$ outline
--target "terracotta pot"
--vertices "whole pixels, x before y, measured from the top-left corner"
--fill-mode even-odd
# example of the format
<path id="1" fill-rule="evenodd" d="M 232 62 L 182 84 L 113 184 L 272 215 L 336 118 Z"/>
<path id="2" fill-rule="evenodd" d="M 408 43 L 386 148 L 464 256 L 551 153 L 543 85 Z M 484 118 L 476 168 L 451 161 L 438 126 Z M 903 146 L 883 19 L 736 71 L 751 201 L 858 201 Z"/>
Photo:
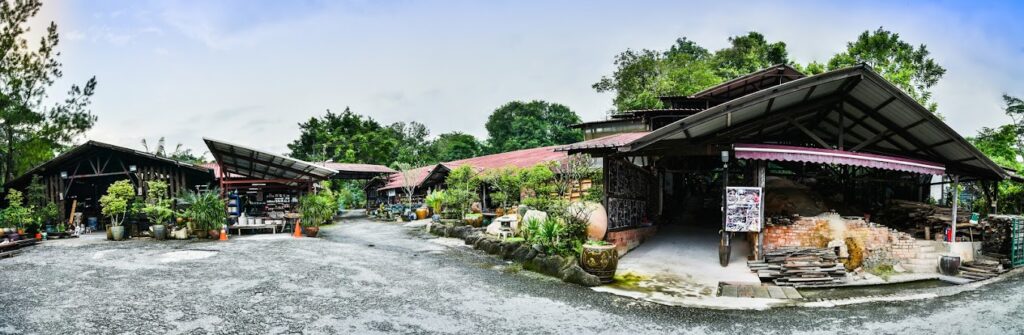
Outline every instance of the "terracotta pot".
<path id="1" fill-rule="evenodd" d="M 213 240 L 219 239 L 220 234 L 220 230 L 210 229 L 212 230 L 208 230 L 208 235 L 210 239 L 215 239 Z"/>
<path id="2" fill-rule="evenodd" d="M 587 234 L 590 239 L 600 241 L 604 239 L 608 229 L 608 217 L 606 209 L 600 203 L 592 202 L 576 202 L 571 205 L 570 210 L 570 214 L 575 215 L 579 218 L 588 222 L 587 227 Z"/>
<path id="3" fill-rule="evenodd" d="M 319 227 L 304 227 L 304 232 L 307 237 L 318 237 Z"/>
<path id="4" fill-rule="evenodd" d="M 618 253 L 614 245 L 588 245 L 584 244 L 580 260 L 580 265 L 583 270 L 598 277 L 602 283 L 611 283 L 617 268 Z"/>
<path id="5" fill-rule="evenodd" d="M 426 219 L 429 215 L 429 209 L 425 207 L 421 207 L 416 209 L 415 212 L 418 220 Z"/>
<path id="6" fill-rule="evenodd" d="M 497 216 L 504 216 L 505 214 L 505 209 L 501 207 L 498 207 L 495 212 Z"/>

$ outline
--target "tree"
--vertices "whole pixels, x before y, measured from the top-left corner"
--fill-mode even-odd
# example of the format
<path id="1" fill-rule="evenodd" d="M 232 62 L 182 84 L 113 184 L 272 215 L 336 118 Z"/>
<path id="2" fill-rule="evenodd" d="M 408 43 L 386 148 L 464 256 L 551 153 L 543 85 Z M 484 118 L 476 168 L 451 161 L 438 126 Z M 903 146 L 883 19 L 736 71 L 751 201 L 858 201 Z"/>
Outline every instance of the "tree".
<path id="1" fill-rule="evenodd" d="M 441 134 L 435 139 L 431 143 L 433 154 L 438 162 L 448 162 L 482 155 L 485 150 L 484 145 L 473 136 L 460 132 L 453 132 Z"/>
<path id="2" fill-rule="evenodd" d="M 174 160 L 197 164 L 205 163 L 205 158 L 206 152 L 198 156 L 194 154 L 191 149 L 184 148 L 183 144 L 179 143 L 176 145 L 174 151 L 169 153 L 166 151 L 165 144 L 165 138 L 160 136 L 155 147 L 151 149 L 148 144 L 147 140 L 144 138 L 140 141 L 145 151 L 159 157 L 169 158 Z"/>
<path id="3" fill-rule="evenodd" d="M 1024 102 L 1015 97 L 1004 94 L 1005 112 L 1014 122 L 995 128 L 983 127 L 976 136 L 967 139 L 990 159 L 998 165 L 1020 171 L 1024 171 L 1024 120 Z M 981 188 L 974 191 L 985 195 L 984 203 L 979 210 L 986 212 L 994 200 L 1003 208 L 1003 212 L 1019 212 L 1024 204 L 1024 186 L 1014 182 L 1003 181 L 998 184 L 998 198 L 991 192 L 989 183 L 981 183 Z"/>
<path id="4" fill-rule="evenodd" d="M 417 176 L 418 171 L 406 163 L 399 163 L 397 164 L 400 176 L 403 182 L 402 187 L 407 195 L 408 203 L 411 207 L 412 203 L 412 197 L 416 187 L 418 174 Z"/>
<path id="5" fill-rule="evenodd" d="M 57 59 L 60 55 L 56 48 L 59 41 L 56 23 L 50 22 L 43 37 L 35 44 L 30 44 L 25 35 L 30 32 L 28 21 L 38 13 L 42 5 L 39 0 L 20 0 L 16 1 L 0 1 L 0 121 L 0 146 L 3 152 L 3 175 L 6 181 L 44 160 L 53 156 L 54 152 L 70 145 L 74 139 L 92 127 L 97 119 L 88 108 L 96 85 L 95 77 L 91 78 L 82 86 L 72 85 L 64 100 L 52 105 L 44 105 L 51 86 L 62 77 L 61 64 Z"/>
<path id="6" fill-rule="evenodd" d="M 934 113 L 937 109 L 937 104 L 931 100 L 932 93 L 930 89 L 944 76 L 945 69 L 939 65 L 930 57 L 930 53 L 924 43 L 916 47 L 900 39 L 899 34 L 888 31 L 881 27 L 874 31 L 863 31 L 856 40 L 847 44 L 846 50 L 835 55 L 828 61 L 828 69 L 832 70 L 862 63 L 866 63 L 886 79 L 899 87 L 911 97 Z"/>
<path id="7" fill-rule="evenodd" d="M 299 124 L 301 132 L 300 137 L 288 145 L 291 157 L 309 161 L 328 161 L 388 165 L 392 166 L 396 163 L 402 162 L 411 164 L 432 159 L 429 155 L 429 143 L 426 139 L 429 132 L 424 125 L 416 122 L 398 122 L 385 127 L 373 119 L 354 113 L 348 107 L 341 113 L 334 113 L 328 110 L 325 116 L 311 118 L 306 122 Z"/>
<path id="8" fill-rule="evenodd" d="M 755 32 L 750 32 L 746 35 L 729 37 L 730 47 L 716 51 L 711 61 L 719 77 L 729 79 L 734 78 L 778 64 L 789 64 L 788 53 L 785 42 L 769 43 L 762 34 Z"/>
<path id="9" fill-rule="evenodd" d="M 496 109 L 489 117 L 485 126 L 489 135 L 489 147 L 494 152 L 503 152 L 552 145 L 575 143 L 583 139 L 581 130 L 569 127 L 582 121 L 580 117 L 574 112 L 564 105 L 536 100 L 530 102 L 512 101 Z"/>
<path id="10" fill-rule="evenodd" d="M 615 63 L 617 68 L 611 77 L 604 77 L 592 87 L 599 92 L 615 92 L 613 103 L 618 111 L 641 109 L 664 108 L 658 96 L 689 95 L 730 79 L 777 64 L 789 64 L 788 53 L 784 42 L 769 43 L 761 33 L 751 32 L 747 34 L 728 38 L 731 46 L 712 53 L 687 38 L 678 38 L 675 44 L 665 51 L 643 50 L 638 51 L 628 50 L 616 56 Z"/>
<path id="11" fill-rule="evenodd" d="M 130 181 L 126 179 L 116 181 L 109 186 L 105 195 L 101 196 L 99 200 L 101 207 L 101 213 L 111 219 L 111 225 L 116 226 L 120 226 L 131 211 L 130 205 L 135 196 L 135 192 L 134 187 Z"/>

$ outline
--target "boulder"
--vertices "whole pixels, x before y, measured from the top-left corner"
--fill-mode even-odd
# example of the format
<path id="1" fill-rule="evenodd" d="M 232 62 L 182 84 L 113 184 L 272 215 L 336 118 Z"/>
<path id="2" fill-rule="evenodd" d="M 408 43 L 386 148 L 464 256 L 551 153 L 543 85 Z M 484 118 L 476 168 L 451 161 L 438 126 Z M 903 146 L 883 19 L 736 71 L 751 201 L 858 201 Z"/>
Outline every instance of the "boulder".
<path id="1" fill-rule="evenodd" d="M 519 262 L 525 262 L 530 260 L 537 256 L 537 252 L 528 245 L 522 244 L 512 252 L 512 259 Z"/>
<path id="2" fill-rule="evenodd" d="M 464 239 L 465 240 L 465 244 L 470 245 L 475 245 L 477 241 L 479 241 L 484 236 L 482 234 L 475 232 L 471 232 L 466 235 Z"/>
<path id="3" fill-rule="evenodd" d="M 561 270 L 560 276 L 563 281 L 589 287 L 597 286 L 601 285 L 600 279 L 596 276 L 585 271 L 577 264 L 574 263 Z"/>
<path id="4" fill-rule="evenodd" d="M 519 248 L 522 244 L 522 242 L 502 242 L 500 246 L 500 253 L 503 259 L 507 260 L 512 259 L 512 255 L 515 250 Z"/>

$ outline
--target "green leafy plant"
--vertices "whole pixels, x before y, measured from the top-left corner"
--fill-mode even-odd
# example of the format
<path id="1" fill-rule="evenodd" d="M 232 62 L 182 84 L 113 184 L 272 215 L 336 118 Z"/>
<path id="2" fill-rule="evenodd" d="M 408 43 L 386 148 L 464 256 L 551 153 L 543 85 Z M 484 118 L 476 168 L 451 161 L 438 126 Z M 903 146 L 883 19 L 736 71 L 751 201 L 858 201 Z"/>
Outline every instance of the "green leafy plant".
<path id="1" fill-rule="evenodd" d="M 299 211 L 302 216 L 302 225 L 312 227 L 318 227 L 325 222 L 333 217 L 337 208 L 333 199 L 330 195 L 324 194 L 308 194 L 301 197 L 299 201 Z"/>
<path id="2" fill-rule="evenodd" d="M 189 191 L 183 197 L 183 201 L 189 203 L 189 206 L 181 212 L 182 216 L 192 220 L 197 229 L 214 230 L 219 228 L 224 224 L 227 217 L 226 207 L 226 203 L 221 199 L 217 190 L 209 190 L 211 191 L 199 192 Z"/>
<path id="3" fill-rule="evenodd" d="M 3 216 L 6 223 L 10 226 L 25 229 L 29 229 L 33 223 L 31 211 L 24 204 L 24 199 L 21 192 L 13 189 L 9 189 L 6 198 L 9 204 L 7 208 L 3 210 Z"/>
<path id="4" fill-rule="evenodd" d="M 130 213 L 130 203 L 135 197 L 135 191 L 131 182 L 127 180 L 117 180 L 108 187 L 106 194 L 101 197 L 99 201 L 101 206 L 101 213 L 110 218 L 112 226 L 118 226 L 122 225 L 125 219 Z"/>
<path id="5" fill-rule="evenodd" d="M 457 217 L 464 213 L 467 213 L 471 204 L 479 199 L 477 191 L 480 185 L 480 179 L 477 173 L 468 165 L 464 165 L 451 170 L 446 181 L 448 187 L 447 194 L 450 198 L 451 204 L 458 210 Z"/>
<path id="6" fill-rule="evenodd" d="M 425 204 L 431 208 L 435 214 L 442 214 L 442 207 L 446 200 L 447 195 L 445 190 L 435 190 L 427 195 L 424 200 Z"/>
<path id="7" fill-rule="evenodd" d="M 160 181 L 147 181 L 147 195 L 144 206 L 141 210 L 152 224 L 166 224 L 175 214 L 171 207 L 171 200 L 168 196 L 168 186 L 166 182 Z"/>

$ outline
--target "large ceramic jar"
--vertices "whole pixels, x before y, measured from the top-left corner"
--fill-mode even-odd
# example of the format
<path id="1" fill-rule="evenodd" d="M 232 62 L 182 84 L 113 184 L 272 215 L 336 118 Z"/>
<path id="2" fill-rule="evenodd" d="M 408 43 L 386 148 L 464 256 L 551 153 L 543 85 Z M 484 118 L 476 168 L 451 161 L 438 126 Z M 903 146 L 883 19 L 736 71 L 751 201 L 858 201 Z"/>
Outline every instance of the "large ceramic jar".
<path id="1" fill-rule="evenodd" d="M 580 261 L 580 265 L 583 270 L 598 277 L 602 283 L 608 283 L 612 282 L 617 266 L 618 254 L 614 244 L 598 245 L 584 244 Z"/>

